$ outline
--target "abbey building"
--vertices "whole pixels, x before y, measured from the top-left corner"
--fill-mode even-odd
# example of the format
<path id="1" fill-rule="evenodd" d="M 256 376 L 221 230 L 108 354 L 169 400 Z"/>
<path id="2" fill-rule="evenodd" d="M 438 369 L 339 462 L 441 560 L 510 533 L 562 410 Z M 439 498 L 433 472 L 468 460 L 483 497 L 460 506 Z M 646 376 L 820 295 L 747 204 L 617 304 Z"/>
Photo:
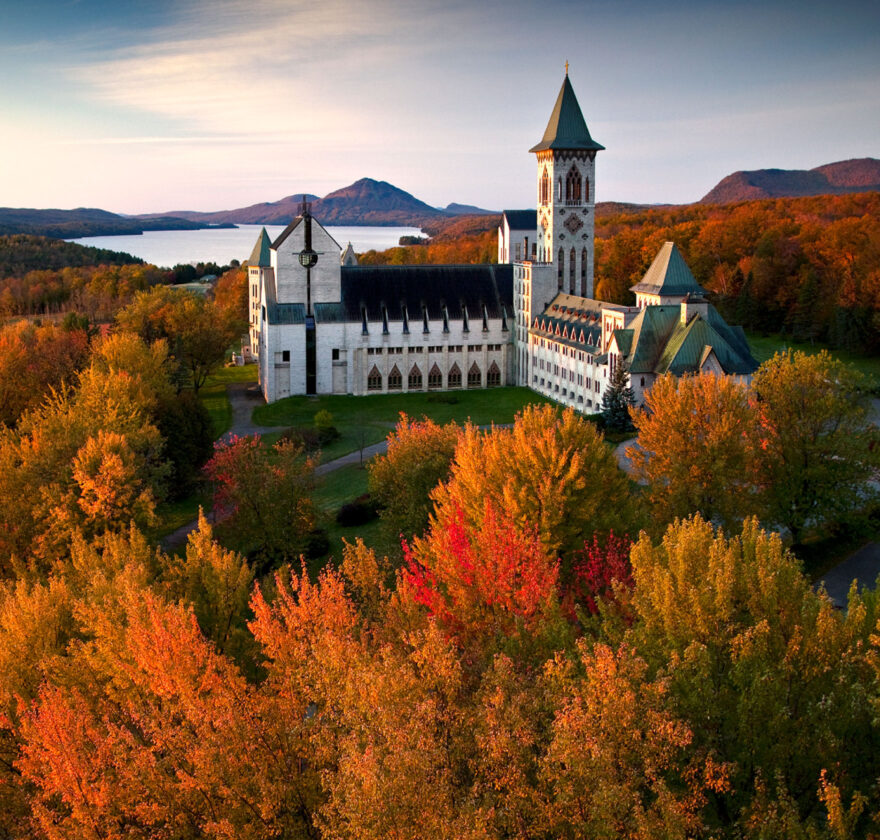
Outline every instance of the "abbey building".
<path id="1" fill-rule="evenodd" d="M 400 266 L 359 266 L 350 246 L 345 252 L 304 206 L 302 212 L 273 243 L 263 230 L 249 259 L 251 350 L 258 357 L 260 385 L 267 403 L 292 394 L 355 394 L 483 388 L 518 383 L 587 413 L 597 411 L 615 365 L 626 364 L 637 403 L 659 375 L 706 371 L 747 377 L 757 368 L 741 329 L 728 326 L 710 303 L 673 243 L 666 242 L 640 283 L 633 287 L 637 305 L 623 306 L 594 299 L 595 162 L 604 147 L 592 139 L 567 74 L 541 141 L 530 150 L 537 156 L 537 210 L 505 211 L 499 229 L 498 265 Z"/>

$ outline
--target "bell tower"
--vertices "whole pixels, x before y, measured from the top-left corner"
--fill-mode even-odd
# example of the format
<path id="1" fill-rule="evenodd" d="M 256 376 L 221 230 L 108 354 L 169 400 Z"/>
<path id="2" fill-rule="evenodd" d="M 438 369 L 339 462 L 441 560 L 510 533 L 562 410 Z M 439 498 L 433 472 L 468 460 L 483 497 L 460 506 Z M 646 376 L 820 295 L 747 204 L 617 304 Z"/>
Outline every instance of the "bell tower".
<path id="1" fill-rule="evenodd" d="M 606 148 L 592 139 L 568 76 L 568 65 L 566 61 L 566 74 L 542 140 L 529 150 L 537 155 L 537 204 L 538 242 L 544 262 L 553 264 L 556 274 L 558 291 L 592 298 L 594 293 L 593 273 L 595 196 L 594 174 L 596 153 Z"/>

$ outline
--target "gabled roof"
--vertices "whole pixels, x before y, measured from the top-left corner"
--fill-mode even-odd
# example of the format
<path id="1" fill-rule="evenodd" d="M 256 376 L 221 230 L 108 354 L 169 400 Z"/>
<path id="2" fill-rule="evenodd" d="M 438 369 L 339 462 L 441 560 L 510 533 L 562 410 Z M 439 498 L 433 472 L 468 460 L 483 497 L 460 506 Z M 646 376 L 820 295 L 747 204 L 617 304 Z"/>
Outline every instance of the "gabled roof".
<path id="1" fill-rule="evenodd" d="M 263 227 L 255 245 L 248 260 L 248 265 L 252 267 L 267 267 L 271 265 L 270 251 L 271 245 L 271 241 L 265 227 Z"/>
<path id="2" fill-rule="evenodd" d="M 568 76 L 567 72 L 542 139 L 538 144 L 531 148 L 529 152 L 537 152 L 547 150 L 579 150 L 598 151 L 606 148 L 593 140 L 590 134 Z"/>
<path id="3" fill-rule="evenodd" d="M 303 216 L 297 216 L 281 233 L 272 244 L 272 249 L 277 251 L 280 246 L 300 224 L 304 218 Z M 311 220 L 313 227 L 313 237 L 314 235 L 314 226 L 318 227 L 327 235 L 337 248 L 341 249 L 334 237 L 332 237 L 323 225 L 312 215 Z"/>
<path id="4" fill-rule="evenodd" d="M 701 297 L 707 292 L 698 284 L 677 247 L 673 242 L 667 241 L 661 248 L 651 265 L 640 282 L 631 288 L 631 291 L 655 295 L 684 297 L 688 294 Z"/>
<path id="5" fill-rule="evenodd" d="M 502 214 L 507 220 L 508 225 L 511 230 L 524 230 L 533 231 L 537 229 L 537 210 L 504 210 Z"/>
<path id="6" fill-rule="evenodd" d="M 350 266 L 358 264 L 357 256 L 350 241 L 349 241 L 347 246 L 341 257 L 341 264 Z"/>

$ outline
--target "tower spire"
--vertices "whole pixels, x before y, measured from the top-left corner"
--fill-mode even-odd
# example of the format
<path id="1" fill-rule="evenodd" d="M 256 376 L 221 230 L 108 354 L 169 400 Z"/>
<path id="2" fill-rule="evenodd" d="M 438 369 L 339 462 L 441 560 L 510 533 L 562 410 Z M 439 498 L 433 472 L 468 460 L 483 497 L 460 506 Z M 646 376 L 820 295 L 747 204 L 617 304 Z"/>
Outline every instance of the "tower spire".
<path id="1" fill-rule="evenodd" d="M 569 63 L 567 59 L 565 62 L 565 76 L 568 77 L 569 71 Z"/>

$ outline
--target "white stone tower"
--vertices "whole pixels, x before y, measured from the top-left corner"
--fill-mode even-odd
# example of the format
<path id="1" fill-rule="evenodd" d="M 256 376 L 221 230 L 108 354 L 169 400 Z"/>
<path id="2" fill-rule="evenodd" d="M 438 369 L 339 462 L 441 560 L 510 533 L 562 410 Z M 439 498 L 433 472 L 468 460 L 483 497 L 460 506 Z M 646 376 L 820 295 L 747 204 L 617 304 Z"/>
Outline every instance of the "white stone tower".
<path id="1" fill-rule="evenodd" d="M 595 188 L 594 178 L 596 153 L 605 147 L 594 141 L 589 132 L 568 76 L 567 63 L 566 74 L 542 140 L 529 151 L 537 154 L 537 200 L 538 241 L 542 250 L 543 261 L 555 264 L 557 290 L 592 298 L 594 293 L 593 270 L 594 242 Z"/>

